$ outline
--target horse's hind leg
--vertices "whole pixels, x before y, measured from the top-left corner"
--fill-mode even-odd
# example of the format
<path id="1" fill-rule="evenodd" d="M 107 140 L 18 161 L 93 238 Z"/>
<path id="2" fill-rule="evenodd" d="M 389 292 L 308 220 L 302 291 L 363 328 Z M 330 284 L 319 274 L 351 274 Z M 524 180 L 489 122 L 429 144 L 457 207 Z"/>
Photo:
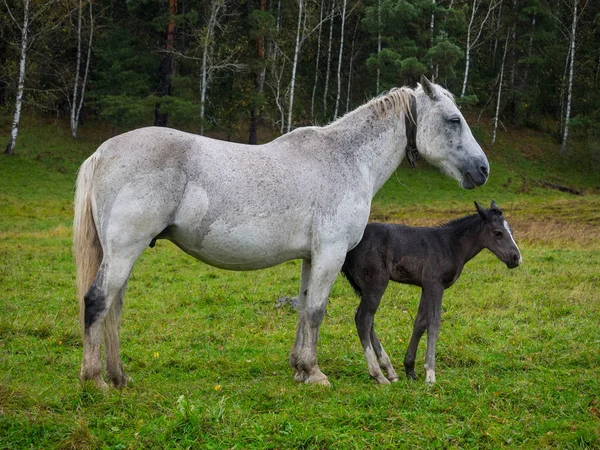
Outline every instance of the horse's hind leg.
<path id="1" fill-rule="evenodd" d="M 106 253 L 95 279 L 85 296 L 84 329 L 84 351 L 81 375 L 82 381 L 93 380 L 98 387 L 103 389 L 107 387 L 101 377 L 101 337 L 103 326 L 105 334 L 105 347 L 107 375 L 112 384 L 117 387 L 123 387 L 127 381 L 127 376 L 123 373 L 119 354 L 118 331 L 118 325 L 125 287 L 134 263 L 143 250 L 147 246 L 147 242 L 139 241 L 129 245 L 111 245 Z"/>
<path id="2" fill-rule="evenodd" d="M 118 333 L 119 329 L 124 295 L 126 287 L 126 283 L 115 298 L 107 314 L 104 324 L 104 343 L 105 363 L 106 377 L 116 388 L 123 388 L 130 382 L 130 378 L 124 373 L 120 356 L 120 345 Z"/>

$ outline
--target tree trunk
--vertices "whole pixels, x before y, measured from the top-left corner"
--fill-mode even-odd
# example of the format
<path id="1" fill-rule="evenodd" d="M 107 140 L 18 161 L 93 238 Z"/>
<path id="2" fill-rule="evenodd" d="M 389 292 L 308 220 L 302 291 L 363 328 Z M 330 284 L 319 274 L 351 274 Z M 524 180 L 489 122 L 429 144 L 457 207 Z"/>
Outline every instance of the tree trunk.
<path id="1" fill-rule="evenodd" d="M 321 46 L 322 25 L 323 17 L 324 4 L 324 0 L 321 0 L 321 5 L 319 23 L 318 27 L 319 27 L 318 37 L 317 44 L 317 50 L 315 66 L 315 75 L 313 88 L 311 100 L 311 113 L 310 117 L 314 122 L 314 108 L 315 98 L 318 80 L 319 70 L 319 65 Z"/>
<path id="2" fill-rule="evenodd" d="M 338 112 L 339 104 L 341 93 L 341 68 L 343 55 L 344 41 L 345 22 L 346 16 L 346 12 L 347 0 L 344 0 L 343 3 L 342 15 L 342 19 L 340 33 L 340 45 L 338 61 L 337 76 L 337 90 L 336 101 L 335 105 L 334 118 L 338 118 Z"/>
<path id="3" fill-rule="evenodd" d="M 205 110 L 205 106 L 207 94 L 208 76 L 208 56 L 212 49 L 212 42 L 214 30 L 217 20 L 217 16 L 221 7 L 223 4 L 223 0 L 213 0 L 211 4 L 211 11 L 206 31 L 206 34 L 203 46 L 203 53 L 201 67 L 200 103 L 200 135 L 204 135 Z"/>
<path id="4" fill-rule="evenodd" d="M 510 27 L 506 37 L 505 47 L 502 60 L 500 73 L 498 87 L 497 102 L 495 115 L 494 120 L 494 128 L 493 133 L 492 144 L 494 144 L 496 139 L 497 125 L 498 125 L 501 97 L 503 79 L 505 63 L 506 56 L 509 43 Z"/>
<path id="5" fill-rule="evenodd" d="M 302 17 L 304 9 L 304 0 L 299 0 L 298 20 L 297 29 L 296 40 L 293 63 L 292 70 L 290 90 L 290 98 L 288 114 L 287 127 L 287 132 L 291 131 L 293 113 L 294 93 L 296 77 L 297 68 L 300 50 L 300 38 L 302 23 Z"/>
<path id="6" fill-rule="evenodd" d="M 430 48 L 433 48 L 434 44 L 434 34 L 435 20 L 435 16 L 436 0 L 432 0 L 433 8 L 431 15 L 430 24 Z M 435 80 L 434 73 L 433 61 L 431 61 L 430 66 L 430 70 L 432 78 L 432 82 L 433 81 Z"/>
<path id="7" fill-rule="evenodd" d="M 355 57 L 354 50 L 356 34 L 360 20 L 357 20 L 356 23 L 351 44 L 350 58 L 348 74 L 348 81 L 346 97 L 346 110 L 345 108 L 346 114 L 350 109 L 350 95 L 352 82 L 353 68 L 354 61 Z"/>
<path id="8" fill-rule="evenodd" d="M 531 33 L 528 45 L 528 59 L 530 59 L 532 54 L 533 34 L 535 29 L 536 21 L 536 13 L 534 10 L 533 14 L 531 26 L 531 30 L 530 31 Z M 530 64 L 529 61 L 525 68 L 524 79 L 524 84 L 528 83 L 527 82 Z"/>
<path id="9" fill-rule="evenodd" d="M 262 110 L 260 106 L 253 105 L 251 109 L 250 127 L 249 136 L 249 144 L 254 145 L 258 144 L 257 135 L 257 128 L 260 118 Z M 263 62 L 260 71 L 255 72 L 254 77 L 255 89 L 258 96 L 262 95 L 264 84 L 265 66 Z M 258 32 L 257 41 L 256 55 L 259 60 L 264 60 L 264 29 L 261 27 Z M 260 0 L 260 10 L 264 12 L 266 7 L 266 0 Z"/>
<path id="10" fill-rule="evenodd" d="M 30 0 L 23 0 L 24 12 L 23 25 L 21 31 L 21 52 L 19 68 L 19 74 L 16 101 L 10 139 L 4 153 L 12 156 L 15 152 L 16 142 L 18 134 L 23 100 L 25 76 L 27 53 L 29 22 L 29 14 Z"/>
<path id="11" fill-rule="evenodd" d="M 177 0 L 169 0 L 169 20 L 167 28 L 166 49 L 159 71 L 158 90 L 159 97 L 168 96 L 172 95 L 172 78 L 175 66 L 175 62 L 173 53 L 174 49 L 175 27 L 175 17 L 177 13 Z M 160 112 L 161 106 L 160 100 L 156 103 L 155 110 L 154 126 L 167 126 L 168 122 L 168 112 Z"/>
<path id="12" fill-rule="evenodd" d="M 573 17 L 570 40 L 570 63 L 568 84 L 567 91 L 567 101 L 565 119 L 565 123 L 562 140 L 560 154 L 564 155 L 566 151 L 569 126 L 568 122 L 570 118 L 572 93 L 573 74 L 575 55 L 575 48 L 576 32 L 577 18 L 578 0 L 573 0 Z"/>
<path id="13" fill-rule="evenodd" d="M 377 52 L 378 60 L 377 64 L 376 87 L 376 94 L 379 95 L 380 89 L 380 71 L 381 73 L 379 62 L 379 58 L 381 50 L 381 0 L 378 0 L 378 8 L 377 12 L 378 16 L 378 29 Z"/>
<path id="14" fill-rule="evenodd" d="M 327 113 L 327 97 L 329 84 L 332 48 L 333 31 L 334 19 L 335 4 L 335 0 L 332 0 L 331 7 L 331 13 L 329 35 L 328 50 L 325 83 L 324 87 L 323 104 L 323 117 L 326 121 Z"/>
<path id="15" fill-rule="evenodd" d="M 76 140 L 77 136 L 80 114 L 83 103 L 89 70 L 93 36 L 93 21 L 92 0 L 89 1 L 90 26 L 88 43 L 86 64 L 81 85 L 81 91 L 78 90 L 78 84 L 80 76 L 81 54 L 81 30 L 82 8 L 82 1 L 80 0 L 79 5 L 78 30 L 78 37 L 77 60 L 73 96 L 71 104 L 71 126 L 72 138 Z"/>

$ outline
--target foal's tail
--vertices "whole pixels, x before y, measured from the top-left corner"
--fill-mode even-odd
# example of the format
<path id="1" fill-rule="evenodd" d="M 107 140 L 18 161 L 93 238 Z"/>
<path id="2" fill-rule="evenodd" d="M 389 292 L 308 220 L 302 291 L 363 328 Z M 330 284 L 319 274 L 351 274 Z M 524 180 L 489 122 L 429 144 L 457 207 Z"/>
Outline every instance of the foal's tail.
<path id="1" fill-rule="evenodd" d="M 358 296 L 362 298 L 362 291 L 354 279 L 350 270 L 348 266 L 348 261 L 346 260 L 343 265 L 341 271 L 342 273 L 348 281 Z"/>
<path id="2" fill-rule="evenodd" d="M 102 260 L 103 254 L 92 212 L 91 195 L 92 179 L 97 163 L 98 158 L 95 153 L 82 164 L 78 172 L 74 208 L 73 237 L 73 250 L 77 274 L 77 294 L 79 301 L 79 316 L 82 332 L 84 328 L 84 319 L 85 307 L 84 296 L 91 285 L 95 277 Z"/>

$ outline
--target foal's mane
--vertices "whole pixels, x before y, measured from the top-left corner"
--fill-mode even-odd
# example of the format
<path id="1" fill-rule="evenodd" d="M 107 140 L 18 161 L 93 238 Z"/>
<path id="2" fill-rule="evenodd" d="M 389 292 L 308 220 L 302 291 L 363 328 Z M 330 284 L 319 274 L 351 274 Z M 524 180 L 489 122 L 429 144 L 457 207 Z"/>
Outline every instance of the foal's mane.
<path id="1" fill-rule="evenodd" d="M 464 230 L 474 230 L 484 223 L 482 217 L 477 213 L 458 218 L 450 221 L 439 226 L 438 228 L 447 229 L 455 229 L 460 228 Z M 502 212 L 499 210 L 488 209 L 486 213 L 498 216 L 502 216 Z"/>

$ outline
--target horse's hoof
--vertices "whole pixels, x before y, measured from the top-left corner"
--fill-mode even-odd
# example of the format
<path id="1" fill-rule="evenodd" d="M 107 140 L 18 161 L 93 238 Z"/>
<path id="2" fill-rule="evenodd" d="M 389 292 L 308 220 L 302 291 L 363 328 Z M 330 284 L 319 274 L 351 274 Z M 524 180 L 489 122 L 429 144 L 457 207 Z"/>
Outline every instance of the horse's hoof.
<path id="1" fill-rule="evenodd" d="M 410 371 L 406 371 L 406 375 L 408 379 L 413 380 L 413 381 L 416 380 L 416 374 L 414 370 Z"/>
<path id="2" fill-rule="evenodd" d="M 294 376 L 294 380 L 297 382 L 304 382 L 307 380 L 308 376 L 306 372 L 302 371 L 297 371 Z"/>
<path id="3" fill-rule="evenodd" d="M 123 373 L 119 376 L 115 377 L 111 377 L 110 380 L 112 387 L 116 388 L 117 389 L 121 389 L 121 390 L 129 386 L 129 387 L 133 385 L 133 381 L 130 377 Z"/>
<path id="4" fill-rule="evenodd" d="M 388 379 L 382 376 L 374 378 L 379 385 L 389 385 L 392 383 Z"/>
<path id="5" fill-rule="evenodd" d="M 331 387 L 331 385 L 327 378 L 328 377 L 312 380 L 313 377 L 309 377 L 305 382 L 307 384 L 311 384 L 320 385 L 328 387 Z"/>
<path id="6" fill-rule="evenodd" d="M 395 376 L 397 377 L 388 378 L 389 382 L 394 383 L 398 382 L 399 381 L 399 377 Z"/>

